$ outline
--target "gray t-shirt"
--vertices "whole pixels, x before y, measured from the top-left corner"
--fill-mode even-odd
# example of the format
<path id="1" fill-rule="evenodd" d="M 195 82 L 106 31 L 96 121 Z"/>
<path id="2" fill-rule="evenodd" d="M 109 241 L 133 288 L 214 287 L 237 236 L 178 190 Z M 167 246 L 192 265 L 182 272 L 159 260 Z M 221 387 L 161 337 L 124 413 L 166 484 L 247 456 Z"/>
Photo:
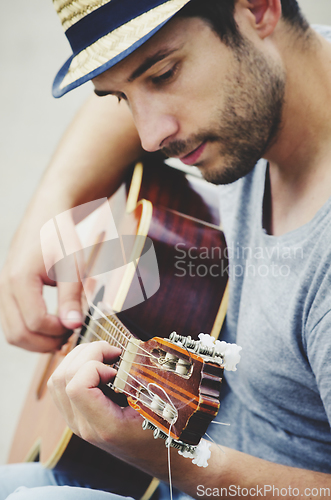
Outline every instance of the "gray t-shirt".
<path id="1" fill-rule="evenodd" d="M 263 229 L 263 202 L 267 163 L 262 159 L 250 174 L 231 185 L 220 186 L 221 212 L 230 260 L 230 304 L 221 337 L 229 342 L 235 342 L 242 346 L 242 357 L 237 371 L 226 374 L 220 413 L 218 418 L 221 422 L 230 423 L 230 427 L 211 425 L 210 433 L 217 442 L 261 458 L 289 465 L 327 472 L 331 472 L 331 271 L 331 197 L 308 224 L 279 237 L 269 236 Z"/>

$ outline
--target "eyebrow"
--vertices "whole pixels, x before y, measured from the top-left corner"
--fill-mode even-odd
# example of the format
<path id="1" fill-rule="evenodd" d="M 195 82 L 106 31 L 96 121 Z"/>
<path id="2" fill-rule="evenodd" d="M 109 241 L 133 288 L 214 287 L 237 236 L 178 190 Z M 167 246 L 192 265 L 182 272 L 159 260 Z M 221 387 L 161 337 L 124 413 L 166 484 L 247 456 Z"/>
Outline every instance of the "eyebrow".
<path id="1" fill-rule="evenodd" d="M 145 59 L 140 66 L 133 71 L 127 80 L 129 82 L 133 81 L 139 77 L 157 63 L 171 55 L 175 52 L 179 50 L 179 48 L 174 48 L 172 49 L 162 49 L 150 56 Z M 97 96 L 101 97 L 115 94 L 115 92 L 109 91 L 103 91 L 95 89 L 94 88 L 94 92 Z"/>
<path id="2" fill-rule="evenodd" d="M 157 52 L 151 56 L 147 57 L 139 67 L 133 71 L 133 72 L 128 79 L 128 83 L 133 81 L 139 77 L 148 70 L 154 65 L 158 62 L 164 59 L 172 54 L 178 50 L 180 49 L 176 48 L 173 48 L 175 49 L 162 49 Z"/>

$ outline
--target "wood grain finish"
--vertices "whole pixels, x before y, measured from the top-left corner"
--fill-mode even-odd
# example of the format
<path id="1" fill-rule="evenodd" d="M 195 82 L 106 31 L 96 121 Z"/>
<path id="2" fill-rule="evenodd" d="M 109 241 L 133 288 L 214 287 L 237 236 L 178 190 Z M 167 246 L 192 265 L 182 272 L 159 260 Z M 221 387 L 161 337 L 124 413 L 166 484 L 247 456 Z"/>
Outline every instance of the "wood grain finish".
<path id="1" fill-rule="evenodd" d="M 128 399 L 130 405 L 151 422 L 158 426 L 162 430 L 173 438 L 192 445 L 197 445 L 206 431 L 209 424 L 217 414 L 219 407 L 219 396 L 223 370 L 218 364 L 206 363 L 201 356 L 189 352 L 180 346 L 160 338 L 154 338 L 143 343 L 135 358 L 137 362 L 132 364 L 129 380 L 125 390 L 132 395 Z M 177 417 L 173 423 L 156 410 L 150 409 L 150 394 L 146 394 L 146 405 L 140 391 L 147 387 L 165 404 L 170 403 L 177 412 Z M 158 362 L 167 353 L 182 361 L 190 367 L 187 375 L 182 375 L 176 372 L 174 368 Z"/>
<path id="2" fill-rule="evenodd" d="M 224 256 L 225 242 L 223 234 L 219 229 L 206 225 L 200 221 L 194 220 L 172 211 L 154 206 L 152 220 L 148 235 L 153 241 L 159 267 L 161 286 L 155 295 L 134 307 L 124 310 L 119 316 L 122 322 L 139 338 L 146 339 L 156 336 L 168 337 L 173 330 L 177 331 L 181 335 L 191 335 L 195 340 L 200 332 L 210 333 L 222 299 L 227 282 L 227 262 Z M 134 303 L 134 294 L 139 294 L 140 290 L 132 286 L 129 291 L 127 299 L 129 303 Z M 186 252 L 190 250 L 194 258 L 190 259 L 188 253 L 185 259 L 180 258 L 182 254 L 181 250 Z M 208 255 L 204 249 L 208 249 Z"/>

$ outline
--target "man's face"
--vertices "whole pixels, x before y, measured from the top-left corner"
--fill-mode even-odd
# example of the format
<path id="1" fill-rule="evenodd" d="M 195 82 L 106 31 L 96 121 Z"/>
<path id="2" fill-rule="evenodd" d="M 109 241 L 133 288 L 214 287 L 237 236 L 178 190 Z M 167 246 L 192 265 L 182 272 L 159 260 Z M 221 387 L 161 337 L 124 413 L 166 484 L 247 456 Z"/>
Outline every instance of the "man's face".
<path id="1" fill-rule="evenodd" d="M 230 183 L 250 172 L 276 137 L 280 125 L 285 83 L 285 78 L 280 68 L 274 64 L 268 62 L 266 58 L 251 42 L 244 38 L 240 48 L 226 46 L 206 22 L 198 18 L 176 18 L 171 21 L 152 38 L 123 61 L 93 80 L 97 94 L 111 93 L 126 101 L 130 108 L 144 149 L 151 152 L 161 150 L 168 156 L 180 158 L 185 164 L 198 166 L 206 180 L 216 183 Z"/>

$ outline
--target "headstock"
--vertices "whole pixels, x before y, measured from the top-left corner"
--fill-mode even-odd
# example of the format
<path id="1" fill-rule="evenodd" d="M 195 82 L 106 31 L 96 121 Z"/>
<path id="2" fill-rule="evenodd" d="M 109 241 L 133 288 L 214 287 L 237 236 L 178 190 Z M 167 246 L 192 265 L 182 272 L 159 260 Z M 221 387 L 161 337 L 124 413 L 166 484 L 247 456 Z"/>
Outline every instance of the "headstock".
<path id="1" fill-rule="evenodd" d="M 179 442 L 189 449 L 196 446 L 206 431 L 209 424 L 216 416 L 220 405 L 219 396 L 225 360 L 222 352 L 214 342 L 204 343 L 172 333 L 170 339 L 154 338 L 146 342 L 134 338 L 130 339 L 122 356 L 117 375 L 113 384 L 114 391 L 127 393 L 129 404 L 145 418 L 144 428 L 153 429 L 155 437 L 170 438 L 170 444 L 175 445 Z M 224 349 L 229 345 L 222 342 Z"/>

